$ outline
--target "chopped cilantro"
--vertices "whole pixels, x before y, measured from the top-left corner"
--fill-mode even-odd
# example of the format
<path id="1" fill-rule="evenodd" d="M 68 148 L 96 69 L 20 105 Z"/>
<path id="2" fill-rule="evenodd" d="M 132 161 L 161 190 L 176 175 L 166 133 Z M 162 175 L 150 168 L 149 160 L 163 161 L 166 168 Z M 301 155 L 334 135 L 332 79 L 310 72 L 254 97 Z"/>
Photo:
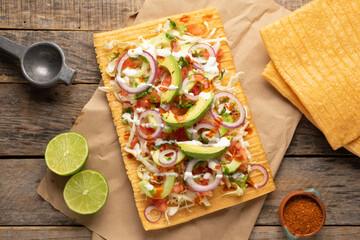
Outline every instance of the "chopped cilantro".
<path id="1" fill-rule="evenodd" d="M 152 189 L 150 192 L 151 195 L 155 194 L 155 189 Z"/>
<path id="2" fill-rule="evenodd" d="M 221 74 L 219 80 L 222 80 L 224 76 L 225 72 L 225 70 L 224 68 L 221 72 Z"/>
<path id="3" fill-rule="evenodd" d="M 235 182 L 239 187 L 240 185 L 239 180 L 238 182 L 235 178 L 231 177 L 230 178 L 231 180 Z"/>
<path id="4" fill-rule="evenodd" d="M 151 110 L 152 108 L 154 110 L 156 107 L 153 103 L 151 106 Z"/>
<path id="5" fill-rule="evenodd" d="M 175 37 L 171 34 L 169 33 L 164 34 L 167 36 L 165 37 L 172 41 L 175 41 Z"/>
<path id="6" fill-rule="evenodd" d="M 137 100 L 142 98 L 148 94 L 148 93 L 152 91 L 153 88 L 151 86 L 149 89 L 141 93 L 137 94 L 136 94 L 134 99 Z"/>
<path id="7" fill-rule="evenodd" d="M 187 30 L 187 25 L 185 25 L 183 26 L 177 27 L 178 30 L 181 35 L 183 35 Z"/>
<path id="8" fill-rule="evenodd" d="M 223 172 L 225 175 L 229 175 L 229 171 L 228 167 L 225 167 L 223 171 Z"/>
<path id="9" fill-rule="evenodd" d="M 176 23 L 172 20 L 169 18 L 168 17 L 170 27 L 171 29 L 175 29 L 176 27 Z"/>
<path id="10" fill-rule="evenodd" d="M 245 175 L 240 181 L 238 185 L 243 189 L 247 188 L 246 187 L 246 182 L 249 178 L 249 175 Z"/>
<path id="11" fill-rule="evenodd" d="M 157 98 L 152 94 L 149 94 L 150 101 L 153 103 L 158 103 L 159 102 Z"/>
<path id="12" fill-rule="evenodd" d="M 189 65 L 188 61 L 183 57 L 180 57 L 179 61 L 178 61 L 180 66 L 183 67 L 188 67 Z"/>
<path id="13" fill-rule="evenodd" d="M 194 104 L 194 102 L 192 102 L 186 99 L 184 100 L 184 104 L 181 97 L 181 95 L 179 95 L 179 103 L 174 103 L 175 106 L 179 108 L 191 108 Z"/>
<path id="14" fill-rule="evenodd" d="M 154 150 L 156 150 L 160 149 L 161 145 L 155 145 L 151 148 Z"/>
<path id="15" fill-rule="evenodd" d="M 195 170 L 201 166 L 205 166 L 205 163 L 207 163 L 203 161 L 199 161 L 198 164 L 197 162 L 193 168 L 193 170 Z"/>
<path id="16" fill-rule="evenodd" d="M 144 78 L 143 81 L 146 82 L 149 80 L 149 76 L 148 76 Z"/>
<path id="17" fill-rule="evenodd" d="M 196 51 L 194 51 L 193 56 L 195 57 L 199 57 L 199 53 Z"/>

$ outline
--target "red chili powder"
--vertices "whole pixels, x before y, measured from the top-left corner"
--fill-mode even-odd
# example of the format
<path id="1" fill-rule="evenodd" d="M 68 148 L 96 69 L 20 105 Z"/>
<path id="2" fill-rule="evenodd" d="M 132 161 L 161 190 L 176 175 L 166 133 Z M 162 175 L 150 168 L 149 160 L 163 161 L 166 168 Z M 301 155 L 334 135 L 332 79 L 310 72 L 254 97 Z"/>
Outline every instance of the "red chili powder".
<path id="1" fill-rule="evenodd" d="M 287 202 L 284 208 L 284 214 L 283 214 L 285 225 L 291 233 L 296 234 L 304 235 L 305 234 L 309 234 L 314 232 L 321 226 L 323 217 L 322 211 L 320 207 L 315 200 L 309 197 L 305 196 L 294 196 Z"/>

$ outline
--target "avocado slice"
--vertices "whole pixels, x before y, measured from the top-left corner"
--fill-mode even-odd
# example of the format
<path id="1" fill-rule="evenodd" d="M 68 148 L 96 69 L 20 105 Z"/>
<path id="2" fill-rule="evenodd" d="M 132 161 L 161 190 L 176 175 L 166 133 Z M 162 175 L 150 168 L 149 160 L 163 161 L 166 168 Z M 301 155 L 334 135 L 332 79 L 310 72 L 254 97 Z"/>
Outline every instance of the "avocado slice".
<path id="1" fill-rule="evenodd" d="M 150 184 L 148 180 L 142 180 L 139 184 L 140 189 L 149 197 L 156 199 L 162 199 L 166 197 L 166 196 L 170 194 L 174 184 L 175 180 L 175 176 L 173 175 L 167 175 L 167 176 L 163 185 L 159 187 L 155 187 L 151 184 Z M 153 189 L 151 190 L 148 189 L 147 186 L 152 186 Z M 175 170 L 170 170 L 169 173 L 173 173 L 174 171 Z"/>
<path id="2" fill-rule="evenodd" d="M 169 39 L 166 37 L 166 33 L 164 32 L 160 34 L 150 40 L 150 44 L 154 45 L 155 47 L 155 48 L 160 45 L 160 47 L 165 48 L 169 48 L 171 47 L 171 43 Z"/>
<path id="3" fill-rule="evenodd" d="M 210 159 L 215 158 L 222 154 L 227 148 L 228 147 L 208 147 L 196 145 L 187 144 L 183 143 L 185 144 L 177 144 L 185 154 L 191 157 L 201 159 Z"/>
<path id="4" fill-rule="evenodd" d="M 171 90 L 169 89 L 162 93 L 161 98 L 161 103 L 165 104 L 170 103 L 179 91 L 181 87 L 182 79 L 181 71 L 179 67 L 178 63 L 173 55 L 169 55 L 169 56 L 165 58 L 162 62 L 160 62 L 159 66 L 165 68 L 170 72 L 171 76 L 171 85 L 178 87 L 176 88 L 178 89 Z"/>
<path id="5" fill-rule="evenodd" d="M 177 128 L 182 127 L 187 127 L 191 126 L 201 119 L 207 112 L 210 109 L 212 102 L 214 94 L 211 90 L 210 92 L 206 93 L 211 95 L 206 99 L 199 96 L 198 95 L 198 100 L 195 105 L 194 105 L 190 108 L 189 109 L 187 113 L 183 115 L 176 115 L 169 111 L 163 114 L 162 115 L 162 119 L 171 127 Z"/>
<path id="6" fill-rule="evenodd" d="M 162 165 L 159 161 L 160 150 L 155 150 L 157 151 L 151 151 L 151 155 L 153 159 L 154 162 L 158 165 L 164 167 L 170 167 L 168 166 Z M 175 165 L 182 161 L 187 156 L 181 151 L 178 152 L 176 163 L 175 161 L 174 165 Z"/>
<path id="7" fill-rule="evenodd" d="M 224 122 L 234 123 L 233 122 L 233 117 L 232 119 L 231 115 L 227 114 L 228 115 L 223 115 L 222 118 Z M 225 127 L 222 126 L 219 128 L 220 136 L 221 137 L 227 133 L 229 129 Z"/>
<path id="8" fill-rule="evenodd" d="M 201 145 L 193 144 L 189 144 L 185 142 L 182 143 L 180 142 L 177 144 L 186 155 L 194 158 L 203 159 L 208 159 L 215 158 L 221 155 L 228 147 L 222 147 L 206 146 L 206 144 Z M 227 136 L 224 138 L 226 138 L 230 141 L 232 140 L 233 136 Z"/>

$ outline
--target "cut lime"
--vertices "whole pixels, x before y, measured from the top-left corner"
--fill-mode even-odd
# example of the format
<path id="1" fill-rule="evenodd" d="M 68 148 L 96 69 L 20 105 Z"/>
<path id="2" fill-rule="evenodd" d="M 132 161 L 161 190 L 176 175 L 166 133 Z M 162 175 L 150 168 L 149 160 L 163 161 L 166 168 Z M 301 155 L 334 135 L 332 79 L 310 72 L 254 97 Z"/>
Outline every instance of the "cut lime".
<path id="1" fill-rule="evenodd" d="M 107 182 L 103 175 L 98 172 L 91 170 L 85 170 L 76 174 L 69 179 L 66 184 L 64 189 L 63 196 L 66 203 L 69 208 L 73 211 L 80 214 L 92 214 L 96 212 L 102 208 L 105 203 L 107 199 L 109 190 Z"/>
<path id="2" fill-rule="evenodd" d="M 80 134 L 75 132 L 67 132 L 58 135 L 51 139 L 46 148 L 45 153 L 45 160 L 46 164 L 50 170 L 59 175 L 65 176 L 74 174 L 80 170 L 84 165 L 88 157 L 89 153 L 89 147 L 86 138 Z"/>

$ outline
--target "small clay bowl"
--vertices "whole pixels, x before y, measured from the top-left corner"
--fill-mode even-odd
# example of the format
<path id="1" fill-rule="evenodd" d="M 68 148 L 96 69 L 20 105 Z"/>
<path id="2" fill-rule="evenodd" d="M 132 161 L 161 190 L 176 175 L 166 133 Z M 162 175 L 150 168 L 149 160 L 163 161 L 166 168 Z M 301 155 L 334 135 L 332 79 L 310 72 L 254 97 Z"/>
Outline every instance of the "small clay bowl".
<path id="1" fill-rule="evenodd" d="M 311 188 L 304 191 L 296 191 L 292 192 L 285 197 L 282 201 L 279 208 L 279 216 L 280 222 L 283 228 L 288 239 L 293 240 L 295 240 L 301 238 L 305 238 L 313 236 L 322 228 L 325 222 L 326 216 L 326 211 L 320 194 L 319 191 L 314 188 Z M 286 227 L 283 215 L 284 213 L 284 209 L 288 201 L 295 196 L 305 196 L 311 198 L 317 203 L 320 208 L 322 212 L 323 219 L 321 224 L 314 232 L 307 234 L 302 235 L 300 234 L 292 234 Z"/>

